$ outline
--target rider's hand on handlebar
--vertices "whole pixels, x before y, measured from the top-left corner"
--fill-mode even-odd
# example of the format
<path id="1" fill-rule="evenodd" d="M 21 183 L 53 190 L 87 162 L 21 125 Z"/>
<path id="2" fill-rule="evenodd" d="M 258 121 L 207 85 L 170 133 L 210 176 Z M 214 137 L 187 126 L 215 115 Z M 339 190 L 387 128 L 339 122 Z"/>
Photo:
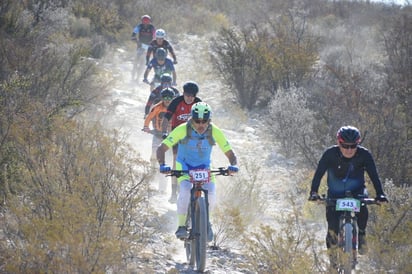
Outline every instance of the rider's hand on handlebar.
<path id="1" fill-rule="evenodd" d="M 165 164 L 160 164 L 160 169 L 159 167 L 160 173 L 170 173 L 171 171 L 171 167 Z"/>
<path id="2" fill-rule="evenodd" d="M 308 200 L 311 201 L 316 201 L 320 199 L 320 197 L 318 193 L 313 191 L 313 192 L 310 193 L 310 196 Z"/>
<path id="3" fill-rule="evenodd" d="M 228 168 L 229 175 L 235 173 L 236 173 L 240 170 L 239 169 L 236 165 L 229 165 Z"/>
<path id="4" fill-rule="evenodd" d="M 145 126 L 142 130 L 147 133 L 150 133 L 150 128 Z"/>
<path id="5" fill-rule="evenodd" d="M 378 196 L 374 199 L 378 202 L 388 202 L 388 200 L 386 196 L 387 195 L 382 194 L 380 195 L 376 195 Z"/>

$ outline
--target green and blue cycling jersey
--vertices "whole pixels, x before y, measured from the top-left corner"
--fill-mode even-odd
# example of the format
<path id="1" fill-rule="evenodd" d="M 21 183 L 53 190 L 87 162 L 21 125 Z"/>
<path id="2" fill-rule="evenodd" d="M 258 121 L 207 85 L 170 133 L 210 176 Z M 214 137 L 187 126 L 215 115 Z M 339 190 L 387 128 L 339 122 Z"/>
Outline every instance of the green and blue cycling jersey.
<path id="1" fill-rule="evenodd" d="M 231 145 L 227 140 L 221 129 L 212 123 L 208 124 L 210 128 L 202 134 L 197 133 L 191 126 L 191 120 L 178 126 L 173 130 L 163 142 L 168 148 L 171 148 L 178 143 L 178 150 L 176 158 L 176 169 L 181 170 L 189 170 L 199 168 L 210 168 L 211 162 L 211 156 L 213 145 L 210 140 L 212 138 L 222 151 L 224 153 L 232 149 Z M 177 179 L 180 182 L 188 178 L 188 176 L 183 176 Z M 190 137 L 186 138 L 189 129 L 191 132 Z M 214 176 L 212 176 L 212 181 L 214 181 Z"/>

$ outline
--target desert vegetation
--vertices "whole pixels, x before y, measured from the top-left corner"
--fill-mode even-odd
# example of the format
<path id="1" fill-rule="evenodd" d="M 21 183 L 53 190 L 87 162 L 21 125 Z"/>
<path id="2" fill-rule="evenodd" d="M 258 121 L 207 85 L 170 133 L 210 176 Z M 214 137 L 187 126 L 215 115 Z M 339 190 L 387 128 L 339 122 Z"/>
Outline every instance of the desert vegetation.
<path id="1" fill-rule="evenodd" d="M 378 273 L 412 273 L 411 153 L 412 127 L 411 121 L 412 57 L 412 7 L 380 4 L 367 1 L 261 1 L 259 7 L 252 1 L 241 0 L 207 1 L 178 0 L 170 1 L 93 0 L 27 1 L 3 0 L 0 6 L 0 273 L 50 272 L 55 273 L 84 273 L 125 272 L 131 259 L 142 259 L 140 252 L 154 232 L 145 225 L 156 217 L 148 203 L 148 183 L 152 177 L 149 165 L 118 131 L 110 131 L 84 116 L 87 110 L 102 100 L 111 88 L 112 78 L 99 64 L 115 46 L 133 47 L 129 40 L 132 28 L 143 14 L 150 14 L 156 25 L 166 29 L 170 38 L 178 44 L 185 34 L 204 36 L 210 49 L 207 59 L 198 61 L 210 64 L 216 77 L 226 86 L 235 103 L 247 115 L 260 114 L 272 142 L 268 149 L 278 149 L 288 158 L 298 163 L 301 173 L 290 193 L 294 198 L 283 197 L 291 209 L 277 219 L 278 224 L 275 228 L 262 222 L 260 216 L 270 202 L 261 185 L 263 178 L 257 173 L 240 180 L 238 189 L 226 189 L 229 198 L 215 215 L 217 219 L 215 246 L 240 248 L 247 256 L 256 273 L 319 273 L 325 269 L 323 235 L 314 237 L 313 222 L 323 215 L 322 209 L 306 202 L 312 172 L 323 149 L 333 143 L 336 130 L 343 124 L 357 125 L 365 136 L 364 145 L 372 151 L 390 201 L 386 206 L 371 208 L 369 229 L 370 251 L 368 256 L 372 269 Z"/>

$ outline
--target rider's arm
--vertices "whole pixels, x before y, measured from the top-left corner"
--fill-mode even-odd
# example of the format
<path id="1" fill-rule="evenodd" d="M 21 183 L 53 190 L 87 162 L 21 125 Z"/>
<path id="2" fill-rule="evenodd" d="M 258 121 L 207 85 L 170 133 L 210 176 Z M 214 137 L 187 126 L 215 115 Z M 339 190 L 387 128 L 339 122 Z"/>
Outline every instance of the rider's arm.
<path id="1" fill-rule="evenodd" d="M 152 120 L 157 114 L 156 112 L 152 110 L 147 116 L 145 119 L 144 123 L 144 127 L 149 127 L 150 123 Z"/>
<path id="2" fill-rule="evenodd" d="M 232 149 L 228 151 L 225 154 L 228 159 L 230 163 L 230 165 L 234 166 L 237 165 L 237 159 L 236 155 Z"/>
<path id="3" fill-rule="evenodd" d="M 165 153 L 169 148 L 169 147 L 162 143 L 162 145 L 161 143 L 157 149 L 156 154 L 156 155 L 159 165 L 161 165 L 165 164 Z"/>
<path id="4" fill-rule="evenodd" d="M 178 142 L 186 137 L 186 123 L 184 123 L 177 127 L 169 134 L 167 138 L 163 140 L 161 144 L 158 148 L 156 153 L 158 162 L 160 164 L 165 164 L 165 152 L 172 147 L 178 143 Z"/>
<path id="5" fill-rule="evenodd" d="M 177 58 L 175 54 L 174 50 L 171 44 L 168 42 L 168 50 L 170 53 L 175 63 L 176 61 L 177 63 Z"/>
<path id="6" fill-rule="evenodd" d="M 159 88 L 155 88 L 150 94 L 148 99 L 146 103 L 145 110 L 145 115 L 147 115 L 149 113 L 150 109 L 153 104 L 153 103 L 158 96 L 160 96 L 160 94 L 161 90 Z"/>
<path id="7" fill-rule="evenodd" d="M 222 151 L 228 158 L 231 165 L 236 165 L 237 160 L 236 156 L 233 151 L 231 146 L 221 129 L 212 123 L 211 125 L 212 127 L 212 134 L 213 138 L 218 145 L 219 147 Z"/>
<path id="8" fill-rule="evenodd" d="M 173 79 L 173 83 L 177 83 L 177 75 L 175 70 L 173 70 L 172 75 Z"/>
<path id="9" fill-rule="evenodd" d="M 156 29 L 154 25 L 150 25 L 152 26 L 152 39 L 156 39 L 156 34 L 155 36 L 156 30 Z"/>
<path id="10" fill-rule="evenodd" d="M 321 180 L 326 171 L 328 167 L 327 162 L 328 162 L 327 155 L 327 151 L 325 151 L 322 156 L 318 163 L 317 168 L 313 177 L 311 187 L 311 193 L 316 192 L 317 194 L 320 184 Z"/>
<path id="11" fill-rule="evenodd" d="M 132 37 L 132 39 L 136 39 L 136 34 L 138 34 L 140 30 L 140 24 L 137 24 L 133 30 Z"/>
<path id="12" fill-rule="evenodd" d="M 365 168 L 368 175 L 372 182 L 375 189 L 376 193 L 377 196 L 384 195 L 383 189 L 382 186 L 376 167 L 374 160 L 370 152 L 366 150 L 364 151 L 365 155 Z"/>
<path id="13" fill-rule="evenodd" d="M 168 132 L 169 122 L 171 119 L 176 110 L 177 106 L 182 99 L 183 101 L 183 98 L 179 96 L 172 100 L 167 109 L 167 111 L 162 122 L 162 132 Z"/>
<path id="14" fill-rule="evenodd" d="M 144 79 L 148 80 L 147 79 L 147 78 L 152 67 L 150 63 L 147 65 L 147 69 L 146 67 L 143 78 Z"/>
<path id="15" fill-rule="evenodd" d="M 147 50 L 146 57 L 146 65 L 148 65 L 150 61 L 150 57 L 152 53 L 153 51 L 154 53 L 154 49 L 152 45 L 151 44 Z"/>

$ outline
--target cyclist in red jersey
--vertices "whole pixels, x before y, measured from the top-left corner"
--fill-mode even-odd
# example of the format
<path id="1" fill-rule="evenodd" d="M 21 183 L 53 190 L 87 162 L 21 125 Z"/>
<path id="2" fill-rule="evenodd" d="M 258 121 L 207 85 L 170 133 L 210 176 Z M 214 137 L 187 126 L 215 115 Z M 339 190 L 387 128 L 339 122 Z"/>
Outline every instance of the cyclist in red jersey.
<path id="1" fill-rule="evenodd" d="M 191 109 L 192 105 L 203 100 L 196 96 L 199 90 L 197 83 L 193 81 L 187 81 L 183 86 L 183 95 L 178 96 L 172 101 L 168 107 L 162 123 L 163 138 L 166 138 L 169 125 L 170 122 L 172 130 L 179 125 L 188 121 L 191 116 Z M 178 188 L 177 190 L 177 181 L 176 177 L 172 177 L 172 194 L 168 202 L 175 203 L 177 199 Z M 175 169 L 175 162 L 177 154 L 177 145 L 173 147 L 173 169 Z"/>

